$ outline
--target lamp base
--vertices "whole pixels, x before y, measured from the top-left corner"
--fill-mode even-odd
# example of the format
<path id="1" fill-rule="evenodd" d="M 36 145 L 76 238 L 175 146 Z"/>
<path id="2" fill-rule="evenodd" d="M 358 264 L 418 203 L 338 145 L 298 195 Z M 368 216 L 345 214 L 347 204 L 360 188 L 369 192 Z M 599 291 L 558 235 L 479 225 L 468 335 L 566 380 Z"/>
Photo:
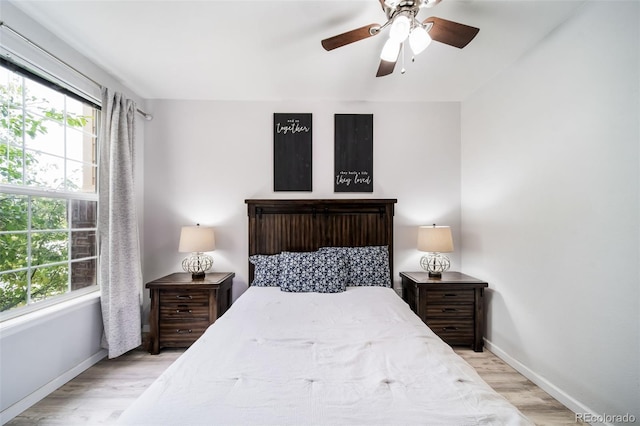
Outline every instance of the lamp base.
<path id="1" fill-rule="evenodd" d="M 205 276 L 205 272 L 196 272 L 192 273 L 192 280 L 196 281 L 200 280 L 204 280 Z"/>
<path id="2" fill-rule="evenodd" d="M 450 261 L 447 257 L 436 252 L 430 253 L 422 257 L 420 263 L 421 267 L 428 273 L 429 278 L 434 279 L 441 279 L 442 273 L 448 270 L 450 266 Z"/>
<path id="3" fill-rule="evenodd" d="M 192 253 L 192 254 L 183 260 L 182 265 L 184 271 L 192 273 L 192 280 L 204 280 L 206 271 L 212 268 L 213 262 L 213 258 L 200 252 Z"/>

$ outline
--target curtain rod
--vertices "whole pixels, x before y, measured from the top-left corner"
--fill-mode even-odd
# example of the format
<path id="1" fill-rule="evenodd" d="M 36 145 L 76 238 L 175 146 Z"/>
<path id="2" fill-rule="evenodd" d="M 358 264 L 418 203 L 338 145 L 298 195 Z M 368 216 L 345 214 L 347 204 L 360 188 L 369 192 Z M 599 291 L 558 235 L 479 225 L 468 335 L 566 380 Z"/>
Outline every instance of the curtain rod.
<path id="1" fill-rule="evenodd" d="M 16 30 L 9 26 L 3 21 L 0 21 L 0 26 L 5 28 L 21 39 L 28 44 L 34 47 L 55 61 L 92 83 L 98 87 L 102 89 L 103 88 L 102 84 L 101 84 L 61 59 L 51 53 L 39 45 L 20 33 Z M 153 115 L 149 114 L 138 108 L 135 110 L 144 117 L 147 121 L 151 121 L 153 119 Z"/>

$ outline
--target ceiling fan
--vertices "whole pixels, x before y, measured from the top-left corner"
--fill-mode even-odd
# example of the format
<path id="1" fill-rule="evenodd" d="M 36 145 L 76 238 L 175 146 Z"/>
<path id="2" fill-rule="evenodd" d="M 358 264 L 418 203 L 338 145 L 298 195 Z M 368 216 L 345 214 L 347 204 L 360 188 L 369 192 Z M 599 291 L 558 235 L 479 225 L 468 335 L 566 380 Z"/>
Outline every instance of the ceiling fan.
<path id="1" fill-rule="evenodd" d="M 386 76 L 392 73 L 401 51 L 404 47 L 404 42 L 408 39 L 411 50 L 415 56 L 423 51 L 433 40 L 459 48 L 465 47 L 479 32 L 478 28 L 436 17 L 430 17 L 421 22 L 416 17 L 422 8 L 431 8 L 442 0 L 378 0 L 387 17 L 387 21 L 382 25 L 374 23 L 322 40 L 322 45 L 325 50 L 329 51 L 378 34 L 385 28 L 389 27 L 389 38 L 385 43 L 380 56 L 381 60 L 376 77 Z"/>

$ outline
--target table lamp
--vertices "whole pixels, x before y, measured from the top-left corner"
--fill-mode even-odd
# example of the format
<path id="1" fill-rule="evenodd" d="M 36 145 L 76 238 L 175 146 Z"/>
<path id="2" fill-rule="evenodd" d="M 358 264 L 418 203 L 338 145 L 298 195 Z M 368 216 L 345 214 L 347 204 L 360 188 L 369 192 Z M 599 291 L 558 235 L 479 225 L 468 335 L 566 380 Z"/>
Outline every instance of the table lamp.
<path id="1" fill-rule="evenodd" d="M 434 224 L 431 226 L 420 226 L 418 230 L 418 250 L 429 253 L 422 257 L 420 263 L 422 268 L 428 272 L 430 278 L 440 279 L 443 272 L 447 271 L 450 266 L 450 259 L 440 253 L 444 253 L 453 252 L 453 242 L 450 226 L 437 226 Z"/>
<path id="2" fill-rule="evenodd" d="M 185 272 L 192 272 L 192 280 L 204 280 L 205 274 L 213 265 L 213 258 L 203 253 L 215 250 L 215 242 L 214 229 L 211 227 L 203 227 L 198 224 L 195 226 L 183 226 L 181 232 L 178 252 L 191 252 L 191 254 L 183 260 L 182 265 Z"/>

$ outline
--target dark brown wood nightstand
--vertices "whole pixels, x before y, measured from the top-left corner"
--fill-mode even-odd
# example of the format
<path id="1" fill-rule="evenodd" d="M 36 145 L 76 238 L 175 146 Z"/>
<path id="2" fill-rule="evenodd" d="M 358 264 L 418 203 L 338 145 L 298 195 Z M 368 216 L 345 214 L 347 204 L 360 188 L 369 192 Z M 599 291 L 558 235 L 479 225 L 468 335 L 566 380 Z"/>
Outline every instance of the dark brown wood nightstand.
<path id="1" fill-rule="evenodd" d="M 158 354 L 162 347 L 188 347 L 202 335 L 208 326 L 215 322 L 231 305 L 233 273 L 221 272 L 206 273 L 204 280 L 192 280 L 191 273 L 174 273 L 147 283 L 145 287 L 150 289 L 151 303 L 149 322 L 150 326 L 150 339 L 149 350 L 151 354 Z"/>
<path id="2" fill-rule="evenodd" d="M 401 272 L 402 286 L 402 298 L 408 303 L 410 307 L 439 337 L 452 346 L 467 345 L 477 352 L 483 352 L 484 314 L 484 288 L 488 287 L 488 283 L 458 272 L 444 272 L 441 279 L 430 279 L 427 272 Z"/>

